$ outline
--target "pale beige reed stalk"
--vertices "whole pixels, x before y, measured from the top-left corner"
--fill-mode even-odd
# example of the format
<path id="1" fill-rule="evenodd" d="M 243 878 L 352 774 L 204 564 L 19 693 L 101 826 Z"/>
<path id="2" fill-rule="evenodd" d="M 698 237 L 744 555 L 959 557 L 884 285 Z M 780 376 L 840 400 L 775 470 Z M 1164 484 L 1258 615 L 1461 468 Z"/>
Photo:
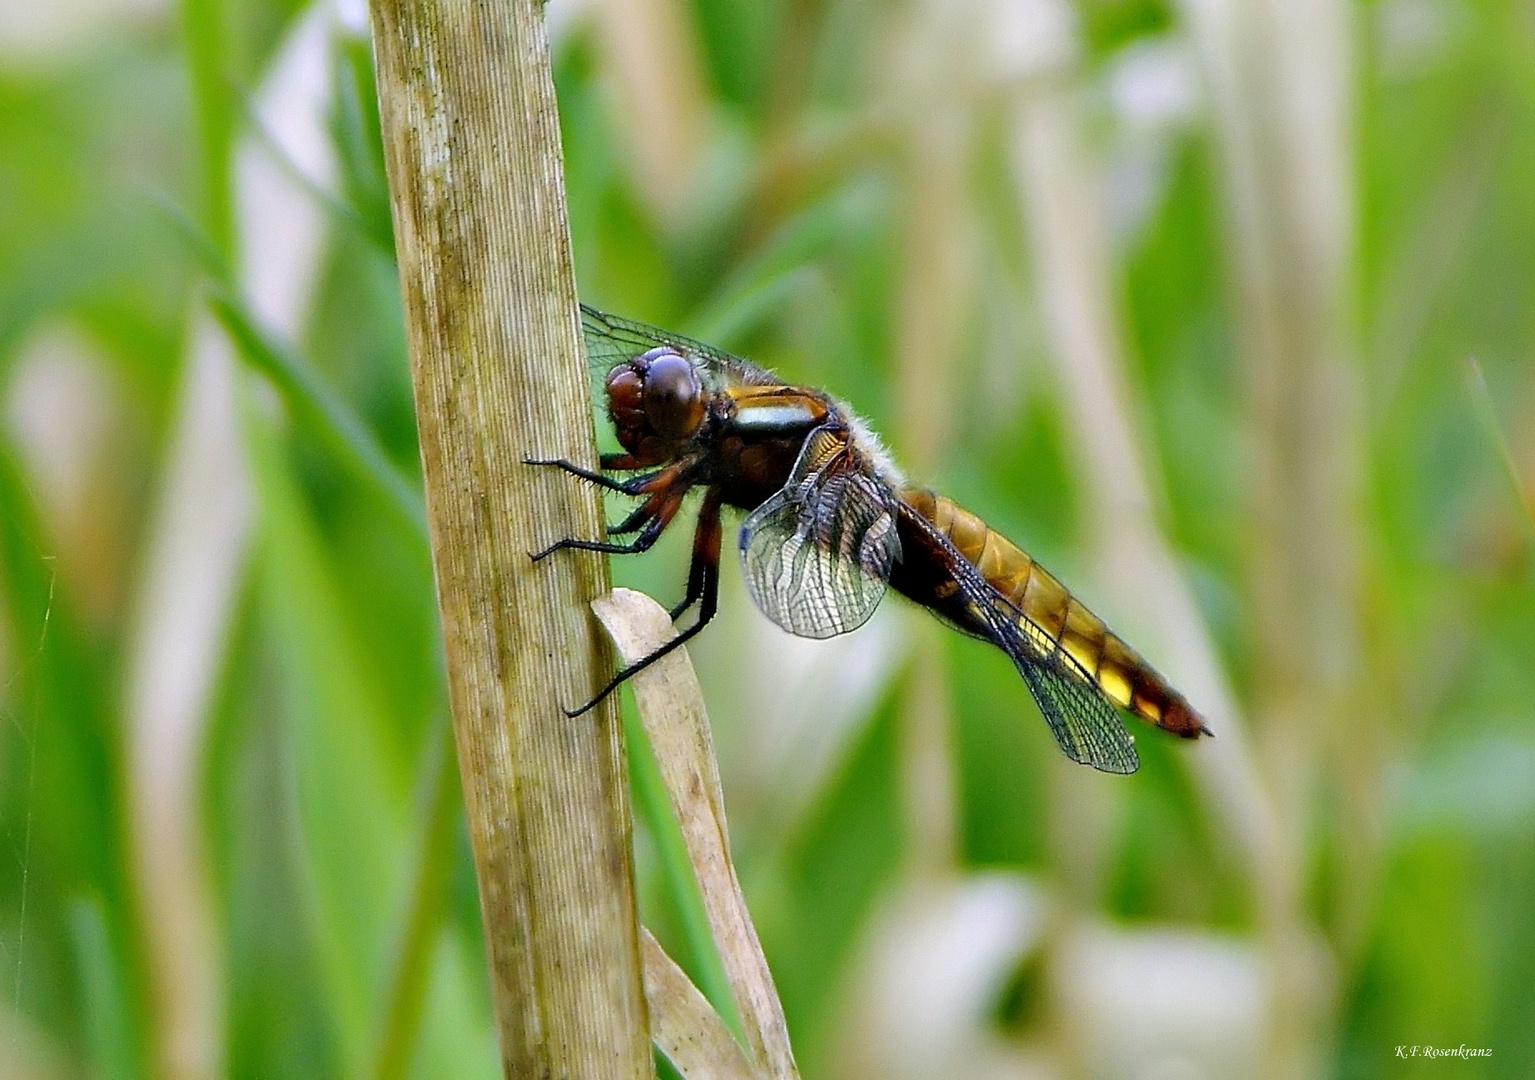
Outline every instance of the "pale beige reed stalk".
<path id="1" fill-rule="evenodd" d="M 214 1080 L 226 1072 L 224 979 L 211 877 L 199 819 L 204 747 L 212 700 L 250 544 L 253 504 L 239 405 L 242 374 L 232 345 L 199 300 L 159 497 L 149 533 L 125 669 L 126 789 L 148 981 L 151 1054 L 158 1076 L 179 1080 Z M 239 263 L 235 281 L 263 328 L 286 338 L 297 333 L 307 313 L 325 233 L 324 212 L 290 170 L 325 184 L 334 166 L 324 118 L 328 107 L 330 10 L 319 4 L 293 26 L 251 103 L 252 120 L 263 134 L 247 133 L 236 147 L 233 196 Z"/>
<path id="2" fill-rule="evenodd" d="M 527 555 L 560 536 L 601 536 L 601 500 L 595 489 L 524 465 L 523 458 L 564 458 L 595 466 L 596 453 L 565 209 L 560 136 L 542 8 L 528 0 L 496 5 L 433 4 L 424 0 L 377 0 L 372 11 L 382 121 L 457 751 L 477 876 L 505 1076 L 644 1078 L 653 1074 L 631 865 L 631 820 L 616 697 L 574 721 L 561 708 L 589 698 L 610 670 L 586 602 L 606 588 L 606 563 L 576 552 L 535 567 Z"/>
<path id="3" fill-rule="evenodd" d="M 1382 788 L 1381 719 L 1361 681 L 1360 613 L 1363 593 L 1360 506 L 1363 455 L 1352 290 L 1355 271 L 1353 9 L 1338 0 L 1185 0 L 1180 9 L 1196 43 L 1210 91 L 1226 207 L 1228 256 L 1237 288 L 1239 342 L 1258 439 L 1250 509 L 1253 546 L 1249 583 L 1256 624 L 1255 734 L 1280 816 L 1304 837 L 1318 784 L 1328 778 L 1348 793 L 1338 834 L 1350 847 L 1340 860 L 1339 907 L 1346 912 L 1367 900 L 1379 855 Z M 1264 884 L 1259 915 L 1274 959 L 1276 1010 L 1265 1055 L 1270 1077 L 1286 1080 L 1318 1074 L 1326 1058 L 1338 1001 L 1333 966 L 1317 929 L 1304 919 L 1308 887 L 1298 840 L 1288 872 Z"/>

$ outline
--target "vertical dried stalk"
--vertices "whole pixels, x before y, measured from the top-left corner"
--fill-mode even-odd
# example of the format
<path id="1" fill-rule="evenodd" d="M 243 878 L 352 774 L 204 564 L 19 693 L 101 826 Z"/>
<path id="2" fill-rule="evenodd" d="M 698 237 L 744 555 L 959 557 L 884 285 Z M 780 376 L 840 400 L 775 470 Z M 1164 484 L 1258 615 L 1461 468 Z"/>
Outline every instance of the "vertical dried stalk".
<path id="1" fill-rule="evenodd" d="M 601 503 L 592 489 L 523 465 L 522 458 L 562 456 L 592 464 L 595 453 L 564 202 L 561 151 L 545 27 L 533 0 L 497 5 L 436 4 L 427 0 L 376 0 L 373 8 L 380 104 L 411 357 L 430 527 L 460 770 L 476 864 L 505 1075 L 634 1078 L 652 1075 L 631 870 L 630 822 L 620 729 L 613 702 L 573 721 L 559 708 L 594 692 L 606 667 L 586 602 L 606 585 L 604 562 L 580 555 L 531 566 L 527 553 L 561 535 L 599 536 Z"/>
<path id="2" fill-rule="evenodd" d="M 622 122 L 618 126 L 642 198 L 661 223 L 674 228 L 684 223 L 696 200 L 698 171 L 705 144 L 707 90 L 687 11 L 678 0 L 602 0 L 596 12 L 604 65 L 613 84 L 614 107 Z"/>
<path id="3" fill-rule="evenodd" d="M 1348 684 L 1356 673 L 1358 652 L 1359 524 L 1356 516 L 1361 460 L 1349 308 L 1353 253 L 1349 8 L 1335 0 L 1234 3 L 1229 0 L 1184 0 L 1212 92 L 1239 300 L 1239 329 L 1258 435 L 1254 489 L 1252 585 L 1257 631 L 1257 721 L 1281 814 L 1303 825 L 1321 760 L 1317 751 L 1336 739 L 1368 739 L 1370 709 L 1348 708 Z M 1302 909 L 1305 881 L 1298 872 L 1282 883 L 1288 893 L 1262 915 L 1275 960 L 1275 990 L 1280 1009 L 1265 1057 L 1275 1078 L 1311 1074 L 1332 1006 L 1325 975 L 1292 913 Z M 1361 789 L 1378 789 L 1378 769 L 1367 765 L 1368 777 L 1343 776 L 1355 790 L 1347 804 L 1366 807 L 1374 800 Z M 1370 863 L 1370 851 L 1361 848 L 1343 861 L 1350 869 Z M 1340 831 L 1343 836 L 1368 837 L 1367 822 Z"/>
<path id="4" fill-rule="evenodd" d="M 204 1080 L 224 1073 L 224 1002 L 214 907 L 201 845 L 198 792 L 210 692 L 223 658 L 226 631 L 248 548 L 252 494 L 236 416 L 237 370 L 228 340 L 205 312 L 196 321 L 161 499 L 149 540 L 126 670 L 127 773 L 136 873 L 153 1002 L 153 1053 L 158 1074 L 178 1080 Z M 311 196 L 272 160 L 272 151 L 247 135 L 237 148 L 233 176 L 210 176 L 209 202 L 238 210 L 229 223 L 241 259 L 237 284 L 268 328 L 290 335 L 304 319 L 324 232 L 323 215 Z M 330 173 L 329 146 L 324 133 L 331 17 L 325 10 L 313 10 L 295 25 L 266 75 L 254 104 L 256 120 L 276 146 L 308 175 L 323 181 Z M 188 17 L 208 14 L 193 4 Z M 211 234 L 225 228 L 210 221 Z"/>
<path id="5" fill-rule="evenodd" d="M 1093 530 L 1117 592 L 1159 625 L 1170 672 L 1205 711 L 1221 738 L 1189 755 L 1197 780 L 1247 865 L 1266 932 L 1272 978 L 1269 1061 L 1276 1074 L 1292 1074 L 1306 1047 L 1290 1022 L 1315 990 L 1309 975 L 1313 939 L 1302 900 L 1298 831 L 1280 811 L 1254 760 L 1246 734 L 1192 596 L 1158 530 L 1153 514 L 1154 470 L 1140 450 L 1123 385 L 1123 351 L 1114 310 L 1114 285 L 1098 175 L 1080 142 L 1082 124 L 1068 88 L 1059 77 L 1042 79 L 1018 108 L 1016 156 L 1044 310 L 1073 427 L 1084 435 L 1078 446 L 1091 483 L 1087 485 Z"/>
<path id="6" fill-rule="evenodd" d="M 890 63 L 895 94 L 903 104 L 902 127 L 906 188 L 905 229 L 895 344 L 901 454 L 917 478 L 930 477 L 938 464 L 952 427 L 955 359 L 968 290 L 972 233 L 966 187 L 973 122 L 972 83 L 957 75 L 974 49 L 969 24 L 944 3 L 922 2 L 907 11 Z M 937 627 L 925 619 L 914 631 L 916 644 L 901 721 L 903 788 L 908 869 L 916 878 L 934 879 L 952 873 L 956 862 L 956 781 L 950 733 L 948 674 Z"/>
<path id="7" fill-rule="evenodd" d="M 1289 874 L 1291 845 L 1254 765 L 1242 723 L 1196 603 L 1155 521 L 1156 468 L 1144 453 L 1135 429 L 1124 379 L 1125 358 L 1115 310 L 1115 290 L 1100 177 L 1082 142 L 1083 121 L 1064 70 L 1032 82 L 1015 107 L 1015 158 L 1042 309 L 1076 443 L 1085 475 L 1089 523 L 1106 573 L 1132 613 L 1144 614 L 1148 630 L 1159 631 L 1169 670 L 1211 720 L 1221 737 L 1189 754 L 1198 778 L 1257 882 Z"/>
<path id="8" fill-rule="evenodd" d="M 157 510 L 139 594 L 126 680 L 127 780 L 134 861 L 151 989 L 152 1051 L 156 1075 L 177 1080 L 211 1080 L 222 1072 L 223 979 L 217 960 L 217 932 L 198 820 L 200 766 L 211 690 L 224 649 L 226 631 L 248 545 L 252 501 L 235 408 L 235 361 L 227 342 L 209 317 L 198 317 L 161 502 Z"/>

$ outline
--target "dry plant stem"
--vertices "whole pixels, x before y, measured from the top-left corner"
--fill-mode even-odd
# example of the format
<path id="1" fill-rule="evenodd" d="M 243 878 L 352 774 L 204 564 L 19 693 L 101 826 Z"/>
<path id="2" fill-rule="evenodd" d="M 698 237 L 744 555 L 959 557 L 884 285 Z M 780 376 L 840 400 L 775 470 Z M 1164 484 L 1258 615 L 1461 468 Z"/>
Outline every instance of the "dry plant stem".
<path id="1" fill-rule="evenodd" d="M 780 1080 L 797 1077 L 782 1008 L 741 891 L 730 854 L 722 792 L 701 691 L 687 654 L 681 648 L 634 677 L 632 684 L 640 716 L 664 779 L 690 855 L 706 911 L 752 1055 L 762 1075 Z M 676 635 L 669 614 L 646 595 L 620 588 L 592 603 L 626 665 L 647 654 Z"/>
<path id="2" fill-rule="evenodd" d="M 905 11 L 900 40 L 889 61 L 901 103 L 906 203 L 902 275 L 895 341 L 902 457 L 918 479 L 934 475 L 953 426 L 953 400 L 958 384 L 951 359 L 956 353 L 969 290 L 973 233 L 968 207 L 967 172 L 973 123 L 968 83 L 954 77 L 971 56 L 971 39 L 946 3 L 925 1 Z M 940 628 L 921 615 L 901 718 L 902 790 L 907 871 L 917 878 L 935 879 L 953 874 L 956 863 L 956 781 L 949 708 L 949 677 Z"/>
<path id="3" fill-rule="evenodd" d="M 689 1080 L 757 1080 L 758 1075 L 721 1019 L 686 974 L 664 951 L 647 930 L 642 930 L 646 994 L 652 1021 L 652 1041 L 678 1071 Z"/>
<path id="4" fill-rule="evenodd" d="M 1175 560 L 1157 526 L 1153 510 L 1154 472 L 1141 449 L 1126 401 L 1123 348 L 1118 333 L 1107 234 L 1097 175 L 1081 143 L 1081 122 L 1068 88 L 1056 80 L 1042 81 L 1018 104 L 1015 151 L 1041 304 L 1084 471 L 1093 533 L 1111 578 L 1141 613 L 1155 614 L 1165 649 L 1188 692 L 1213 723 L 1220 739 L 1190 751 L 1191 764 L 1256 882 L 1282 874 L 1291 847 L 1252 760 L 1243 724 L 1220 669 L 1215 648 Z"/>
<path id="5" fill-rule="evenodd" d="M 152 989 L 152 1036 L 156 1075 L 184 1080 L 216 1077 L 225 1070 L 223 978 L 199 819 L 202 755 L 210 692 L 223 658 L 226 630 L 248 549 L 253 499 L 236 410 L 240 372 L 227 336 L 206 313 L 198 313 L 161 496 L 149 538 L 126 672 L 127 782 L 147 968 Z M 238 211 L 237 219 L 207 221 L 209 233 L 231 232 L 239 266 L 233 286 L 248 296 L 264 327 L 288 335 L 304 320 L 324 228 L 312 199 L 271 163 L 271 152 L 247 134 L 232 154 L 233 168 L 208 193 L 213 202 Z M 329 14 L 315 10 L 294 23 L 252 100 L 253 114 L 277 148 L 314 176 L 328 176 L 328 143 L 324 127 L 329 70 Z M 198 109 L 218 111 L 222 92 L 204 86 Z M 218 5 L 188 5 L 188 18 L 214 17 Z M 206 162 L 217 174 L 224 169 L 215 152 Z M 214 43 L 193 33 L 205 51 Z"/>
<path id="6" fill-rule="evenodd" d="M 696 40 L 691 32 L 690 11 L 678 0 L 598 0 L 596 14 L 603 60 L 613 85 L 613 105 L 624 121 L 618 126 L 640 194 L 655 217 L 670 228 L 682 224 L 695 203 L 699 164 L 704 150 L 707 94 Z"/>
<path id="7" fill-rule="evenodd" d="M 1350 309 L 1354 253 L 1350 8 L 1336 0 L 1185 0 L 1186 15 L 1211 89 L 1238 303 L 1238 328 L 1257 434 L 1252 510 L 1253 544 L 1250 579 L 1256 623 L 1255 715 L 1280 813 L 1303 831 L 1320 774 L 1332 766 L 1332 781 L 1349 792 L 1341 809 L 1360 816 L 1337 830 L 1350 848 L 1340 857 L 1338 908 L 1347 910 L 1372 889 L 1381 830 L 1371 824 L 1381 800 L 1380 717 L 1360 686 L 1363 650 L 1358 622 L 1361 591 L 1359 488 L 1363 467 Z M 1333 987 L 1315 939 L 1291 914 L 1300 907 L 1306 883 L 1299 873 L 1278 884 L 1293 894 L 1262 914 L 1274 961 L 1274 987 L 1280 1007 L 1265 1056 L 1271 1076 L 1284 1079 L 1314 1074 L 1333 1018 Z"/>
<path id="8" fill-rule="evenodd" d="M 236 414 L 236 363 L 230 346 L 210 317 L 203 313 L 197 319 L 162 498 L 152 529 L 127 668 L 126 703 L 129 810 L 153 1006 L 151 1015 L 156 1075 L 174 1080 L 211 1080 L 222 1072 L 223 1003 L 212 898 L 198 824 L 198 786 L 209 695 L 223 652 L 227 627 L 249 541 L 251 494 Z"/>
<path id="9" fill-rule="evenodd" d="M 411 359 L 431 538 L 459 766 L 477 874 L 505 1076 L 635 1078 L 652 1075 L 631 867 L 630 822 L 620 728 L 612 701 L 576 722 L 565 719 L 560 705 L 586 698 L 600 686 L 606 666 L 586 602 L 606 585 L 604 562 L 577 554 L 534 567 L 526 554 L 561 536 L 599 536 L 603 521 L 596 491 L 521 465 L 526 456 L 596 462 L 564 204 L 561 151 L 545 28 L 533 0 L 494 5 L 437 4 L 421 0 L 376 0 L 372 11 L 382 123 Z"/>
<path id="10" fill-rule="evenodd" d="M 1091 520 L 1111 580 L 1139 611 L 1156 616 L 1171 670 L 1210 719 L 1220 738 L 1189 752 L 1190 766 L 1248 870 L 1256 900 L 1269 926 L 1303 927 L 1305 919 L 1299 888 L 1298 837 L 1278 810 L 1256 763 L 1242 722 L 1191 593 L 1157 527 L 1153 512 L 1154 473 L 1133 427 L 1123 375 L 1123 347 L 1118 334 L 1111 263 L 1097 170 L 1091 165 L 1081 142 L 1081 125 L 1069 87 L 1059 77 L 1043 80 L 1018 105 L 1016 155 L 1044 312 L 1074 430 L 1082 434 L 1078 449 L 1089 481 Z M 1273 999 L 1272 1027 L 1280 1030 L 1297 1009 L 1303 986 L 1278 974 Z M 1272 968 L 1279 973 L 1288 964 L 1298 931 L 1270 937 Z"/>

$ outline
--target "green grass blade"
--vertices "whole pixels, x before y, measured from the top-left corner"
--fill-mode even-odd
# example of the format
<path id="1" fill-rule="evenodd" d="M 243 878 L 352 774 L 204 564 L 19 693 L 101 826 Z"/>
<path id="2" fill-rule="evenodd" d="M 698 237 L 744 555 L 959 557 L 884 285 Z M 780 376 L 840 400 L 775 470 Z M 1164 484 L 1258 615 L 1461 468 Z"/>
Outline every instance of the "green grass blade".
<path id="1" fill-rule="evenodd" d="M 691 972 L 698 987 L 743 1046 L 743 1031 L 723 965 L 719 958 L 687 849 L 648 739 L 632 708 L 624 709 L 626 743 L 629 753 L 630 775 L 637 813 L 654 842 L 668 898 L 673 906 L 689 950 Z"/>
<path id="2" fill-rule="evenodd" d="M 82 1009 L 92 1075 L 115 1080 L 141 1080 L 142 1049 L 135 1039 L 136 1021 L 121 963 L 113 944 L 101 901 L 80 898 L 70 906 L 69 923 L 79 973 Z"/>
<path id="3" fill-rule="evenodd" d="M 233 254 L 234 230 L 232 145 L 235 118 L 229 97 L 225 62 L 228 51 L 224 6 L 219 0 L 181 0 L 180 7 L 183 40 L 190 79 L 197 138 L 201 186 L 203 231 L 227 262 Z"/>
<path id="4" fill-rule="evenodd" d="M 1535 536 L 1535 494 L 1525 482 L 1517 460 L 1500 423 L 1482 367 L 1476 357 L 1468 357 L 1466 363 L 1466 378 L 1477 416 L 1499 456 L 1500 462 L 1510 483 L 1526 522 Z"/>
<path id="5" fill-rule="evenodd" d="M 421 494 L 398 472 L 368 428 L 338 396 L 327 387 L 307 362 L 266 335 L 241 303 L 228 294 L 210 297 L 211 309 L 248 363 L 271 379 L 297 413 L 310 422 L 359 477 L 379 491 L 424 547 L 427 541 L 425 510 Z"/>

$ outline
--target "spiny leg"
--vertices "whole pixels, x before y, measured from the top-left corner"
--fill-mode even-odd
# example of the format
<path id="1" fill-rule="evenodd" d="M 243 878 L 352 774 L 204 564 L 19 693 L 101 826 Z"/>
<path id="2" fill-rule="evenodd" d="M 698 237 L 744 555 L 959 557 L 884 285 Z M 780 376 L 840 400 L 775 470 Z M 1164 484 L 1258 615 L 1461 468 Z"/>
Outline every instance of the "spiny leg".
<path id="1" fill-rule="evenodd" d="M 688 461 L 679 461 L 659 471 L 619 483 L 562 459 L 544 461 L 524 459 L 527 464 L 553 466 L 607 488 L 630 496 L 649 495 L 647 501 L 614 530 L 621 533 L 632 531 L 648 518 L 659 518 L 659 524 L 652 523 L 633 544 L 613 544 L 569 538 L 563 539 L 540 551 L 528 553 L 535 563 L 560 549 L 586 550 L 612 554 L 632 554 L 648 550 L 675 514 L 690 484 L 690 475 L 695 463 Z"/>
<path id="2" fill-rule="evenodd" d="M 697 576 L 699 609 L 695 623 L 639 660 L 622 669 L 591 699 L 575 710 L 565 710 L 567 716 L 575 718 L 590 710 L 628 679 L 679 647 L 698 633 L 713 617 L 717 609 L 717 592 L 721 543 L 720 508 L 719 498 L 714 491 L 710 491 L 701 507 L 694 539 L 693 562 L 690 572 L 689 594 L 693 592 L 693 580 Z M 690 595 L 683 608 L 694 601 Z"/>
<path id="3" fill-rule="evenodd" d="M 702 560 L 694 559 L 690 561 L 689 575 L 685 595 L 681 602 L 670 610 L 670 618 L 674 623 L 699 597 L 702 590 L 702 572 L 704 564 Z M 654 514 L 648 503 L 639 507 L 619 524 L 609 527 L 608 531 L 609 535 L 619 535 L 633 531 L 641 527 Z"/>
<path id="4" fill-rule="evenodd" d="M 655 473 L 642 477 L 632 478 L 626 481 L 616 481 L 598 472 L 587 469 L 565 459 L 540 459 L 524 458 L 523 463 L 527 465 L 554 467 L 595 484 L 603 489 L 631 495 L 640 493 L 646 484 L 655 479 L 659 474 Z M 602 468 L 606 469 L 614 467 L 608 464 L 608 456 L 604 455 Z"/>
<path id="5" fill-rule="evenodd" d="M 619 523 L 608 527 L 607 532 L 611 535 L 620 535 L 635 531 L 642 526 L 653 516 L 654 512 L 648 500 L 647 502 L 637 507 Z"/>
<path id="6" fill-rule="evenodd" d="M 690 563 L 689 575 L 684 598 L 669 611 L 669 617 L 675 623 L 701 595 L 703 586 L 703 567 L 701 561 L 695 558 Z"/>
<path id="7" fill-rule="evenodd" d="M 621 532 L 632 531 L 638 520 L 650 519 L 633 542 L 627 544 L 604 542 L 567 538 L 557 541 L 541 551 L 530 554 L 530 558 L 536 563 L 557 551 L 569 549 L 612 554 L 636 554 L 649 550 L 659 538 L 680 507 L 685 488 L 666 494 L 659 507 L 653 507 L 648 501 L 615 530 Z"/>

